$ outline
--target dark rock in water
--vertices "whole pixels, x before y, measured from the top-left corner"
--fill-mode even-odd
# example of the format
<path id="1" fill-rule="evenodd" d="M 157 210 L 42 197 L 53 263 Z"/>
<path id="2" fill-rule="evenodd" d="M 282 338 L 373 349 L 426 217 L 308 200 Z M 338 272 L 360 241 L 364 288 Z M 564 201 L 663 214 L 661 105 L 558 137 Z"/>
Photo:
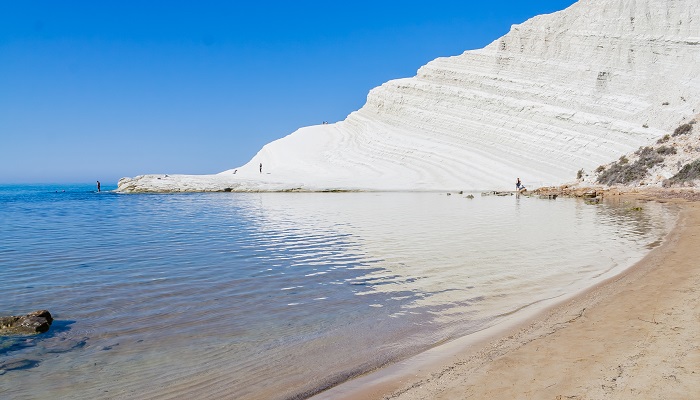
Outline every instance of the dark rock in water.
<path id="1" fill-rule="evenodd" d="M 21 335 L 42 333 L 48 331 L 53 319 L 48 310 L 40 310 L 39 311 L 35 311 L 24 316 L 14 316 L 0 317 L 0 335 Z"/>
<path id="2" fill-rule="evenodd" d="M 33 316 L 27 316 L 25 317 L 21 317 L 19 322 L 17 326 L 20 330 L 25 331 L 28 333 L 41 333 L 45 332 L 49 330 L 50 324 L 46 318 Z"/>
<path id="3" fill-rule="evenodd" d="M 53 319 L 49 311 L 47 310 L 37 310 L 26 315 L 29 317 L 36 317 L 45 318 L 47 321 L 49 325 L 51 325 L 53 321 Z"/>

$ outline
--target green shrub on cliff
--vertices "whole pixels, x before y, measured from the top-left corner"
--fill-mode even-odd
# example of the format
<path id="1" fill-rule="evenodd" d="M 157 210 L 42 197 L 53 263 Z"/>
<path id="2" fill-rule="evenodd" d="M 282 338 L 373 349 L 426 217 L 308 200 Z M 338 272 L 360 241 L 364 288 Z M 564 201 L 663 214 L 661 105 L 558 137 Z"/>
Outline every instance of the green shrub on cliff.
<path id="1" fill-rule="evenodd" d="M 624 164 L 614 163 L 604 172 L 597 179 L 598 183 L 607 185 L 624 184 L 643 179 L 647 175 L 648 168 L 643 165 L 638 163 L 630 164 Z"/>
<path id="2" fill-rule="evenodd" d="M 669 179 L 669 183 L 674 184 L 680 183 L 687 182 L 700 179 L 700 159 L 699 159 L 687 164 L 675 175 Z"/>
<path id="3" fill-rule="evenodd" d="M 663 163 L 664 158 L 660 152 L 651 147 L 645 147 L 635 152 L 640 157 L 634 164 L 641 164 L 647 167 L 647 169 L 659 164 Z M 669 149 L 668 147 L 662 146 L 665 149 Z"/>
<path id="4" fill-rule="evenodd" d="M 643 147 L 634 153 L 640 157 L 633 163 L 629 163 L 629 160 L 625 156 L 621 157 L 619 161 L 614 163 L 606 170 L 601 173 L 598 177 L 597 182 L 604 185 L 627 184 L 644 179 L 647 175 L 649 169 L 664 162 L 664 155 L 669 154 L 675 154 L 675 149 L 670 147 L 662 146 L 660 151 L 651 147 Z"/>
<path id="5" fill-rule="evenodd" d="M 660 146 L 660 147 L 656 149 L 656 151 L 659 155 L 663 155 L 663 156 L 667 155 L 676 154 L 677 152 L 675 148 L 674 147 L 664 146 Z"/>
<path id="6" fill-rule="evenodd" d="M 692 124 L 688 123 L 681 125 L 675 129 L 673 135 L 674 137 L 690 133 L 691 132 L 693 128 Z"/>

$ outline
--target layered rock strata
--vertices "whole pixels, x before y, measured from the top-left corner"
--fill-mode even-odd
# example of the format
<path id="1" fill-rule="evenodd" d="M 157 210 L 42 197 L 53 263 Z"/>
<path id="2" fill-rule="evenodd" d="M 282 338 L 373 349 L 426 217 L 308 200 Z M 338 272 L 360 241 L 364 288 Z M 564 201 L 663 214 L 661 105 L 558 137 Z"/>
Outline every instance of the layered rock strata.
<path id="1" fill-rule="evenodd" d="M 658 138 L 700 110 L 700 2 L 693 0 L 582 0 L 563 11 L 533 18 L 512 28 L 508 34 L 480 50 L 468 51 L 458 56 L 437 59 L 420 68 L 415 77 L 390 81 L 370 91 L 365 105 L 339 123 L 302 128 L 292 134 L 264 146 L 246 165 L 216 175 L 200 176 L 176 175 L 147 175 L 119 180 L 120 192 L 157 191 L 356 190 L 484 190 L 511 188 L 519 176 L 528 187 L 560 184 L 575 179 L 577 170 L 592 170 Z"/>

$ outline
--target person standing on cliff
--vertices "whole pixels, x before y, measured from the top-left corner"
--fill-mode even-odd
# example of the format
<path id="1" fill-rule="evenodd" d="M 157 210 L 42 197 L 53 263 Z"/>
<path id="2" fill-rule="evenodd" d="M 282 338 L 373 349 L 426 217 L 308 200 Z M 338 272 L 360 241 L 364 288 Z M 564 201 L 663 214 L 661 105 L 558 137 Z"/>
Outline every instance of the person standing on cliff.
<path id="1" fill-rule="evenodd" d="M 101 186 L 100 181 L 97 181 L 96 186 L 97 184 L 97 192 L 100 192 L 101 190 Z"/>
<path id="2" fill-rule="evenodd" d="M 261 174 L 262 172 L 262 170 L 263 166 L 261 162 L 259 165 L 259 170 Z"/>

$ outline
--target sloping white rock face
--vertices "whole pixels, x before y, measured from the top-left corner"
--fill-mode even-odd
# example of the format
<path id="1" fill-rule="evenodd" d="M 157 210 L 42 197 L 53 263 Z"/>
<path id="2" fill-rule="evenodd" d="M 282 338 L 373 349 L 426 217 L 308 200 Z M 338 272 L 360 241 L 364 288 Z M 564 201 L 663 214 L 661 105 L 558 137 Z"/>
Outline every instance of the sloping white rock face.
<path id="1" fill-rule="evenodd" d="M 472 190 L 512 188 L 517 176 L 528 186 L 554 185 L 573 180 L 579 168 L 589 171 L 664 135 L 700 109 L 700 0 L 582 0 L 562 12 L 536 17 L 512 28 L 509 33 L 483 49 L 466 52 L 458 56 L 437 59 L 420 68 L 416 77 L 390 81 L 370 91 L 366 105 L 339 123 L 304 128 L 267 145 L 244 166 L 210 176 L 144 176 L 120 180 L 120 191 L 291 190 Z"/>

